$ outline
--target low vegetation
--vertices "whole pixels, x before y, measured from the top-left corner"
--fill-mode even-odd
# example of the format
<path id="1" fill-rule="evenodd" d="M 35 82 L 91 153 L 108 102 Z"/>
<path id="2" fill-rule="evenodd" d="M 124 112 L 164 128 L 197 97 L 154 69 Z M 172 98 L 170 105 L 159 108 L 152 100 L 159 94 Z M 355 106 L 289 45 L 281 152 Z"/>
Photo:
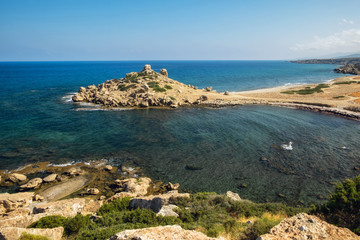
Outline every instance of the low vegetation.
<path id="1" fill-rule="evenodd" d="M 71 239 L 107 239 L 116 233 L 128 229 L 132 229 L 175 224 L 181 225 L 185 229 L 192 229 L 204 232 L 207 236 L 215 237 L 222 235 L 226 236 L 230 239 L 254 239 L 264 233 L 277 224 L 284 218 L 305 210 L 305 209 L 289 207 L 282 204 L 270 203 L 259 204 L 248 201 L 236 202 L 223 195 L 218 195 L 214 193 L 199 193 L 192 194 L 190 198 L 181 198 L 175 199 L 171 202 L 179 207 L 178 211 L 179 217 L 169 217 L 157 216 L 155 212 L 145 209 L 129 209 L 130 198 L 118 199 L 101 207 L 97 213 L 98 217 L 92 218 L 89 216 L 78 215 L 72 218 L 65 218 L 61 216 L 47 216 L 34 223 L 29 227 L 42 228 L 49 228 L 63 226 L 65 230 L 64 237 Z"/>
<path id="2" fill-rule="evenodd" d="M 319 93 L 323 92 L 322 88 L 327 88 L 331 87 L 327 84 L 318 84 L 317 86 L 313 88 L 309 87 L 305 87 L 304 89 L 288 91 L 284 91 L 280 93 L 287 94 L 295 94 L 306 95 L 315 93 Z"/>
<path id="3" fill-rule="evenodd" d="M 126 91 L 132 88 L 135 88 L 136 86 L 136 84 L 120 84 L 118 87 L 119 90 L 122 91 Z"/>
<path id="4" fill-rule="evenodd" d="M 341 85 L 345 84 L 350 85 L 348 84 L 359 83 L 356 81 L 341 81 L 343 82 L 338 82 L 332 83 L 336 85 Z"/>
<path id="5" fill-rule="evenodd" d="M 340 96 L 336 96 L 332 98 L 334 99 L 341 99 L 346 97 L 342 95 Z"/>
<path id="6" fill-rule="evenodd" d="M 166 89 L 161 87 L 160 87 L 159 83 L 155 81 L 152 81 L 148 83 L 148 86 L 154 90 L 156 92 L 166 92 Z"/>
<path id="7" fill-rule="evenodd" d="M 352 179 L 347 179 L 340 183 L 336 185 L 335 192 L 330 195 L 330 199 L 326 204 L 316 207 L 312 211 L 313 213 L 318 215 L 322 218 L 328 222 L 336 225 L 342 227 L 348 228 L 360 236 L 360 175 Z"/>
<path id="8" fill-rule="evenodd" d="M 47 237 L 43 236 L 35 235 L 24 232 L 23 232 L 20 237 L 19 240 L 50 240 Z"/>

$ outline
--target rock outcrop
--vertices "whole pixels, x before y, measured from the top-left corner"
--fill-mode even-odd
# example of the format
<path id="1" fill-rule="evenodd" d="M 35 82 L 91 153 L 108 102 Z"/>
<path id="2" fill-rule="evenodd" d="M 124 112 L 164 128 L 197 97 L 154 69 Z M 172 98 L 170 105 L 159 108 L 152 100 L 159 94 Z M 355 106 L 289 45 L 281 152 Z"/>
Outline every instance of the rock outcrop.
<path id="1" fill-rule="evenodd" d="M 168 226 L 162 226 L 158 227 L 146 228 L 134 230 L 129 230 L 123 231 L 117 234 L 110 238 L 110 240 L 148 240 L 152 239 L 161 240 L 170 240 L 168 239 L 177 240 L 210 240 L 223 239 L 221 238 L 212 238 L 208 237 L 204 234 L 193 230 L 183 230 L 180 226 L 176 225 Z"/>
<path id="2" fill-rule="evenodd" d="M 15 183 L 20 182 L 26 181 L 27 179 L 27 177 L 25 175 L 17 173 L 13 173 L 8 176 L 8 180 L 9 180 Z"/>
<path id="3" fill-rule="evenodd" d="M 41 178 L 36 178 L 32 179 L 27 183 L 23 185 L 20 186 L 20 188 L 26 190 L 30 189 L 34 189 L 39 188 L 43 181 Z"/>
<path id="4" fill-rule="evenodd" d="M 277 225 L 271 229 L 269 233 L 261 236 L 256 240 L 276 240 L 280 239 L 287 240 L 301 240 L 305 239 L 320 240 L 344 240 L 342 239 L 351 240 L 359 240 L 360 236 L 359 236 L 352 232 L 348 229 L 344 228 L 340 228 L 321 220 L 317 217 L 309 215 L 304 213 L 300 213 L 290 218 L 286 218 Z"/>
<path id="5" fill-rule="evenodd" d="M 356 63 L 354 64 L 347 64 L 344 66 L 335 69 L 333 70 L 337 73 L 349 74 L 360 75 L 360 63 Z"/>
<path id="6" fill-rule="evenodd" d="M 168 73 L 166 69 L 161 69 L 160 73 L 153 71 L 150 65 L 146 64 L 141 72 L 133 72 L 126 74 L 125 78 L 108 80 L 98 86 L 92 85 L 85 88 L 81 87 L 72 99 L 75 102 L 86 102 L 103 105 L 107 107 L 137 107 L 141 108 L 154 107 L 168 107 L 175 108 L 182 105 L 186 105 L 199 104 L 204 103 L 198 98 L 207 91 L 203 90 L 200 90 L 193 86 L 184 84 L 169 78 L 168 77 Z M 211 91 L 212 88 L 207 88 Z"/>
<path id="7" fill-rule="evenodd" d="M 0 194 L 0 216 L 4 214 L 8 213 L 17 209 L 29 206 L 32 202 L 34 196 L 34 192 L 23 192 L 25 193 L 20 193 L 12 194 L 6 193 Z"/>
<path id="8" fill-rule="evenodd" d="M 51 240 L 60 240 L 62 237 L 64 231 L 63 227 L 52 228 L 48 229 L 34 228 L 24 228 L 10 227 L 0 228 L 0 239 L 11 240 L 18 240 L 20 237 L 22 233 L 26 233 L 36 235 L 42 236 L 46 237 Z"/>

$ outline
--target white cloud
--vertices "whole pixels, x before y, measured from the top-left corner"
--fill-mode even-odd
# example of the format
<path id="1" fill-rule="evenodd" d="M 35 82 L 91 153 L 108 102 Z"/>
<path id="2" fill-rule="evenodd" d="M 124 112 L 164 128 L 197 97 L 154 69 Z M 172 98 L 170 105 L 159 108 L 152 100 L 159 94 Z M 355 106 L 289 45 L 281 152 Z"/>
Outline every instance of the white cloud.
<path id="1" fill-rule="evenodd" d="M 343 20 L 342 18 L 342 23 L 349 24 L 353 25 L 354 23 L 354 21 L 350 20 L 344 18 Z"/>
<path id="2" fill-rule="evenodd" d="M 352 51 L 356 51 L 360 50 L 360 29 L 350 29 L 325 37 L 321 37 L 315 36 L 313 42 L 297 44 L 289 49 L 296 51 L 313 50 L 342 51 L 347 50 Z"/>

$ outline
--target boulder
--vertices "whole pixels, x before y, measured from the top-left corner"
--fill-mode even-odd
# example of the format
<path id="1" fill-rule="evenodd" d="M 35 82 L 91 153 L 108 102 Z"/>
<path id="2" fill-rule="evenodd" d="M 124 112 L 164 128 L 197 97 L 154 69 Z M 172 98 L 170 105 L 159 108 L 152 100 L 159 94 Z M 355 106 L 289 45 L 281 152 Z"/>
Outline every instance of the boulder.
<path id="1" fill-rule="evenodd" d="M 9 227 L 5 227 L 0 229 L 0 239 L 11 240 L 16 240 L 20 238 L 22 233 L 25 233 L 47 237 L 48 239 L 55 240 L 60 240 L 62 237 L 64 231 L 64 227 L 51 228 L 47 229 L 35 228 L 27 228 Z"/>
<path id="2" fill-rule="evenodd" d="M 203 233 L 192 230 L 183 230 L 180 226 L 176 225 L 169 225 L 167 226 L 161 226 L 157 227 L 145 228 L 133 230 L 126 230 L 116 234 L 109 239 L 112 240 L 148 240 L 152 239 L 161 240 L 166 240 L 170 239 L 175 240 L 207 240 L 224 239 L 222 238 L 212 238 L 208 237 Z"/>
<path id="3" fill-rule="evenodd" d="M 272 228 L 268 234 L 264 234 L 257 238 L 259 240 L 275 240 L 279 239 L 288 240 L 293 239 L 306 239 L 321 240 L 319 239 L 336 240 L 344 239 L 351 240 L 359 240 L 360 236 L 357 235 L 349 230 L 349 229 L 337 227 L 322 220 L 317 217 L 309 215 L 304 213 L 300 213 L 293 217 L 282 220 L 279 224 Z"/>
<path id="4" fill-rule="evenodd" d="M 178 206 L 170 204 L 169 205 L 165 205 L 158 211 L 157 215 L 164 216 L 171 216 L 176 217 L 180 216 L 174 211 L 174 209 L 178 209 Z"/>
<path id="5" fill-rule="evenodd" d="M 83 170 L 82 170 L 79 168 L 78 168 L 73 167 L 69 169 L 64 172 L 66 175 L 71 176 L 78 176 L 82 174 L 83 174 Z"/>
<path id="6" fill-rule="evenodd" d="M 27 177 L 25 175 L 16 173 L 13 173 L 8 176 L 8 180 L 9 180 L 15 183 L 20 182 L 26 181 L 27 179 Z"/>
<path id="7" fill-rule="evenodd" d="M 227 191 L 226 194 L 226 196 L 235 201 L 241 201 L 241 200 L 240 196 L 236 193 L 229 191 Z"/>
<path id="8" fill-rule="evenodd" d="M 103 168 L 107 171 L 110 171 L 114 168 L 110 165 L 107 165 Z"/>
<path id="9" fill-rule="evenodd" d="M 208 92 L 212 91 L 212 87 L 207 87 L 204 89 Z"/>
<path id="10" fill-rule="evenodd" d="M 38 194 L 36 194 L 33 199 L 35 201 L 40 201 L 40 202 L 44 200 L 44 197 Z"/>
<path id="11" fill-rule="evenodd" d="M 168 77 L 168 73 L 166 69 L 165 70 L 164 68 L 160 70 L 160 74 L 165 76 Z"/>
<path id="12" fill-rule="evenodd" d="M 82 215 L 86 215 L 93 214 L 98 211 L 101 206 L 103 205 L 103 201 L 101 200 L 90 200 L 90 201 L 86 203 L 84 207 L 81 209 L 81 213 Z"/>
<path id="13" fill-rule="evenodd" d="M 134 209 L 139 208 L 150 209 L 155 212 L 158 213 L 163 207 L 163 206 L 171 204 L 173 199 L 175 199 L 181 197 L 190 197 L 190 194 L 186 193 L 179 194 L 177 190 L 173 190 L 175 191 L 169 191 L 168 193 L 156 195 L 151 195 L 143 197 L 132 198 L 129 204 L 129 207 Z"/>
<path id="14" fill-rule="evenodd" d="M 90 188 L 86 189 L 86 194 L 91 195 L 96 195 L 100 193 L 100 191 L 96 188 Z"/>
<path id="15" fill-rule="evenodd" d="M 225 91 L 224 94 L 225 95 L 229 95 L 229 91 Z"/>
<path id="16" fill-rule="evenodd" d="M 12 194 L 6 193 L 0 194 L 0 215 L 3 214 L 7 213 L 16 209 L 29 206 L 32 202 L 32 201 L 34 194 L 33 192 L 26 192 L 22 193 L 16 193 Z"/>
<path id="17" fill-rule="evenodd" d="M 42 180 L 45 182 L 51 182 L 55 181 L 58 175 L 54 173 L 49 175 Z"/>
<path id="18" fill-rule="evenodd" d="M 41 178 L 36 178 L 32 179 L 27 183 L 23 185 L 20 186 L 21 189 L 26 190 L 31 189 L 35 189 L 39 188 L 43 181 Z"/>
<path id="19" fill-rule="evenodd" d="M 165 185 L 165 188 L 169 191 L 173 190 L 177 190 L 180 186 L 180 184 L 178 183 L 172 184 L 170 181 L 169 183 Z"/>
<path id="20" fill-rule="evenodd" d="M 124 192 L 126 192 L 130 193 L 134 196 L 142 196 L 147 194 L 148 190 L 149 187 L 152 182 L 150 178 L 144 177 L 142 177 L 138 179 L 134 178 L 131 178 L 123 180 L 117 180 L 116 183 L 118 186 L 122 188 Z"/>

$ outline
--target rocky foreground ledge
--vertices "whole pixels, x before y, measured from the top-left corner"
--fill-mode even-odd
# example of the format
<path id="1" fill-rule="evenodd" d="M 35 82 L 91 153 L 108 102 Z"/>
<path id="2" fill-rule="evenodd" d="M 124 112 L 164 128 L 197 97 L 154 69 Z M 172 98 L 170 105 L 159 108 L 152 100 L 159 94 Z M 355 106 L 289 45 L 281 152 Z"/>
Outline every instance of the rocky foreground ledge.
<path id="1" fill-rule="evenodd" d="M 108 80 L 104 83 L 97 86 L 91 85 L 86 88 L 80 87 L 79 92 L 72 97 L 73 102 L 85 102 L 103 105 L 107 107 L 138 107 L 142 108 L 153 107 L 167 107 L 176 108 L 180 106 L 188 105 L 209 104 L 209 105 L 222 103 L 223 99 L 221 99 L 224 94 L 228 96 L 228 92 L 221 94 L 213 91 L 211 87 L 204 89 L 199 89 L 194 86 L 184 84 L 169 78 L 166 69 L 161 69 L 160 73 L 153 71 L 150 65 L 146 64 L 141 72 L 133 72 L 126 74 L 125 78 Z"/>

